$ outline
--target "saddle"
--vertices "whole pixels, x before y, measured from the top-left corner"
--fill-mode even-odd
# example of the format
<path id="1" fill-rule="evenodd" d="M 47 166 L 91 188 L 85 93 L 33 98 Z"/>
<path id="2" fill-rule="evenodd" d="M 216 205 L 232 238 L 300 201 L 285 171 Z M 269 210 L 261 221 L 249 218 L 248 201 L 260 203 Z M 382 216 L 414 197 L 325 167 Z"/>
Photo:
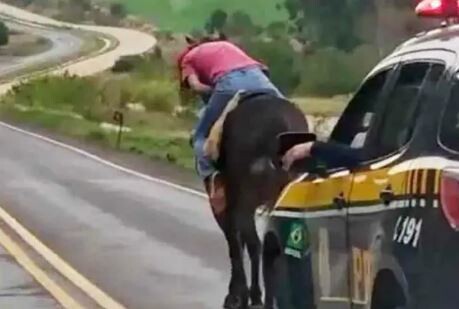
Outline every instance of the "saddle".
<path id="1" fill-rule="evenodd" d="M 220 156 L 220 150 L 221 142 L 223 131 L 224 123 L 229 113 L 239 106 L 239 104 L 252 98 L 257 97 L 263 95 L 273 95 L 273 92 L 270 90 L 246 91 L 240 90 L 231 98 L 224 110 L 212 127 L 204 145 L 204 153 L 209 157 L 215 162 L 217 162 Z"/>

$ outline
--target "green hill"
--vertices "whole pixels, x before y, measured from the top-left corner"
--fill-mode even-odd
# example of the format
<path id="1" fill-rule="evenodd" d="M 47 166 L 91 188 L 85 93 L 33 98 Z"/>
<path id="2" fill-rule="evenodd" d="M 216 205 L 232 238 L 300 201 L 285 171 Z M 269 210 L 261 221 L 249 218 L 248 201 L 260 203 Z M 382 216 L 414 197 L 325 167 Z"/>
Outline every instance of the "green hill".
<path id="1" fill-rule="evenodd" d="M 202 28 L 205 22 L 212 12 L 217 9 L 221 9 L 229 13 L 239 10 L 246 12 L 252 17 L 254 22 L 261 25 L 266 25 L 274 21 L 282 20 L 287 18 L 287 14 L 283 7 L 280 9 L 276 9 L 276 4 L 282 4 L 284 0 L 228 0 L 224 1 L 220 0 L 103 0 L 106 2 L 119 2 L 124 4 L 130 13 L 143 16 L 147 18 L 160 27 L 178 31 L 189 31 L 196 28 Z"/>

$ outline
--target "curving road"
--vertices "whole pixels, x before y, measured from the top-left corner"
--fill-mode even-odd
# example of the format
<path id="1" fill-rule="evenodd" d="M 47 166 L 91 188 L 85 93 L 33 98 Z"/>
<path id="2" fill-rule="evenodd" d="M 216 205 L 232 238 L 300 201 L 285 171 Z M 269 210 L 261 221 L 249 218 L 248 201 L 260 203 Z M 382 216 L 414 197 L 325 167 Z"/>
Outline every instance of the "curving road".
<path id="1" fill-rule="evenodd" d="M 128 308 L 161 308 L 214 309 L 220 307 L 225 294 L 228 277 L 227 255 L 224 239 L 213 220 L 206 202 L 201 195 L 154 179 L 134 174 L 74 151 L 25 133 L 0 122 L 0 173 L 1 177 L 0 196 L 0 205 L 49 247 L 83 275 L 116 300 Z M 102 27 L 80 26 L 87 30 L 102 32 L 116 37 L 120 44 L 114 51 L 65 67 L 72 73 L 82 75 L 91 74 L 109 68 L 120 55 L 141 53 L 151 48 L 156 41 L 151 36 L 131 30 Z M 62 26 L 62 23 L 0 4 L 0 13 L 43 24 Z M 11 84 L 1 86 L 0 91 L 6 91 Z"/>
<path id="2" fill-rule="evenodd" d="M 7 28 L 45 38 L 51 42 L 52 48 L 44 52 L 26 57 L 10 57 L 0 56 L 0 76 L 4 76 L 8 74 L 23 70 L 35 65 L 44 64 L 48 62 L 55 62 L 64 59 L 68 59 L 77 56 L 83 45 L 82 39 L 77 36 L 65 31 L 58 31 L 40 27 L 32 26 L 27 24 L 11 22 L 7 22 Z"/>
<path id="3" fill-rule="evenodd" d="M 76 75 L 83 76 L 91 75 L 105 70 L 110 68 L 119 57 L 127 55 L 141 54 L 153 48 L 156 43 L 155 38 L 145 33 L 134 30 L 111 27 L 96 26 L 88 25 L 78 25 L 57 21 L 46 17 L 31 13 L 15 7 L 0 2 L 0 16 L 18 19 L 22 22 L 27 22 L 33 25 L 40 26 L 55 27 L 57 33 L 60 29 L 71 28 L 78 29 L 102 34 L 113 38 L 119 43 L 115 48 L 101 53 L 97 56 L 63 65 L 52 72 L 58 74 L 65 72 Z M 0 88 L 0 94 L 9 90 L 17 81 L 1 85 Z"/>

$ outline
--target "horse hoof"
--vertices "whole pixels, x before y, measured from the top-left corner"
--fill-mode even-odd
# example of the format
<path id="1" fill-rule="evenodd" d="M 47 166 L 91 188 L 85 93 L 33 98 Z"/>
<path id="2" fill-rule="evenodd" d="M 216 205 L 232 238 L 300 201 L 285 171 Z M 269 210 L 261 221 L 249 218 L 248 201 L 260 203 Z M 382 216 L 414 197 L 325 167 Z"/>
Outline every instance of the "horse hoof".
<path id="1" fill-rule="evenodd" d="M 262 301 L 260 300 L 262 299 L 252 299 L 250 307 L 252 309 L 265 309 L 265 307 Z"/>
<path id="2" fill-rule="evenodd" d="M 224 302 L 223 308 L 226 309 L 246 309 L 247 307 L 247 300 L 244 301 L 241 296 L 229 295 L 227 295 Z"/>
<path id="3" fill-rule="evenodd" d="M 251 300 L 250 304 L 251 302 L 250 308 L 253 309 L 265 309 L 265 307 L 261 298 L 261 295 L 252 295 L 250 298 Z"/>
<path id="4" fill-rule="evenodd" d="M 262 300 L 262 296 L 261 292 L 259 288 L 254 288 L 252 287 L 249 293 L 251 308 L 259 309 L 258 308 L 264 309 L 263 303 Z"/>

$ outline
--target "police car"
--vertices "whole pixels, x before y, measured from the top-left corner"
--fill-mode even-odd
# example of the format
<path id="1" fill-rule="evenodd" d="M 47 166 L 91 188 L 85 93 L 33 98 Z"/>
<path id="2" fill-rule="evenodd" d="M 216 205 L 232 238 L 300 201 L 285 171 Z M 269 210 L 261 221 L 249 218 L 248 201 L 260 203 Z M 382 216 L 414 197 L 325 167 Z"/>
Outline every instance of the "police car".
<path id="1" fill-rule="evenodd" d="M 264 235 L 264 273 L 267 294 L 274 296 L 274 308 L 342 308 L 389 309 L 401 308 L 430 309 L 459 309 L 459 58 L 459 26 L 453 24 L 459 10 L 457 0 L 425 0 L 416 7 L 419 16 L 438 16 L 446 20 L 442 27 L 418 35 L 400 46 L 368 75 L 340 118 L 330 138 L 335 141 L 363 150 L 366 160 L 355 169 L 339 168 L 320 173 L 309 172 L 291 183 L 285 188 L 269 218 L 269 223 Z"/>

